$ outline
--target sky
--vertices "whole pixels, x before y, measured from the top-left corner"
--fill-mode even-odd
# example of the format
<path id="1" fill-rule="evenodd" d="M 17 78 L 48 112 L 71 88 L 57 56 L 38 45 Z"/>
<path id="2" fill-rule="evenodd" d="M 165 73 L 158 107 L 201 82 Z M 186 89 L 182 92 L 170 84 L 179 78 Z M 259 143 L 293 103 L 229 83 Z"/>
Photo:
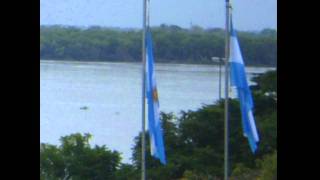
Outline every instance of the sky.
<path id="1" fill-rule="evenodd" d="M 143 0 L 40 0 L 40 25 L 54 25 L 90 26 L 94 25 L 110 27 L 131 28 L 142 28 L 142 6 Z M 225 18 L 225 0 L 150 0 L 150 22 L 151 26 L 158 26 L 162 24 L 177 25 L 181 27 L 187 28 L 193 25 L 198 25 L 205 28 L 224 28 Z M 231 0 L 233 7 L 233 22 L 235 27 L 239 30 L 248 30 L 253 31 L 268 28 L 277 29 L 277 0 Z"/>

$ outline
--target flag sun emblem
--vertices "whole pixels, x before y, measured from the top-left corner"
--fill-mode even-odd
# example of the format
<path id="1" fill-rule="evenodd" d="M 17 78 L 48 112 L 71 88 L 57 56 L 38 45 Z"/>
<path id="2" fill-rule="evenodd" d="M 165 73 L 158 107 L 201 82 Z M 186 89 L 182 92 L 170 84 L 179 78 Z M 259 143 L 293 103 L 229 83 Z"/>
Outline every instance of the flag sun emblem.
<path id="1" fill-rule="evenodd" d="M 158 96 L 157 89 L 155 87 L 153 90 L 153 97 L 154 101 L 158 101 Z"/>

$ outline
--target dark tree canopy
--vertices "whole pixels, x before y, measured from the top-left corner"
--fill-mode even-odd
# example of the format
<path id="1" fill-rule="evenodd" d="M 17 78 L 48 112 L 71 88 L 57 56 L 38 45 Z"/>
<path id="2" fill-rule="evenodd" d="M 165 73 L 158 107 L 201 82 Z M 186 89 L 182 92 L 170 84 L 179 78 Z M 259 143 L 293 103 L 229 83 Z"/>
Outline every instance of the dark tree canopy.
<path id="1" fill-rule="evenodd" d="M 141 61 L 141 30 L 131 29 L 124 29 L 106 28 L 95 26 L 88 28 L 83 28 L 64 26 L 40 26 L 40 59 L 65 60 L 79 60 L 88 61 L 92 60 L 99 61 L 125 61 L 134 62 Z M 211 57 L 222 57 L 224 54 L 224 30 L 219 28 L 213 29 L 204 29 L 195 25 L 191 29 L 186 29 L 173 25 L 160 25 L 162 26 L 152 28 L 155 58 L 157 62 L 192 63 L 212 63 Z M 259 32 L 238 32 L 239 39 L 245 62 L 249 65 L 256 65 L 275 66 L 277 62 L 277 31 L 270 29 L 266 29 Z"/>
<path id="2" fill-rule="evenodd" d="M 62 137 L 60 146 L 45 144 L 40 144 L 40 175 L 41 179 L 62 179 L 85 180 L 91 179 L 96 180 L 115 179 L 115 174 L 117 169 L 120 164 L 120 154 L 116 151 L 112 151 L 108 150 L 105 146 L 96 146 L 91 148 L 89 144 L 90 134 L 84 134 L 84 135 L 77 133 Z"/>

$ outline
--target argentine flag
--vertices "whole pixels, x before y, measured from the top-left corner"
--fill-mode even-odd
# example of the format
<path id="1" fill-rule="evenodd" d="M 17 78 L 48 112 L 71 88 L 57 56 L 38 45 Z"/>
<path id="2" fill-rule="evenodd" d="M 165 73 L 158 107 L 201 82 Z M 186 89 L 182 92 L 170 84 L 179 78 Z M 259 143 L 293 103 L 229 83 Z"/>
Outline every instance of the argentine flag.
<path id="1" fill-rule="evenodd" d="M 166 164 L 165 150 L 164 146 L 163 137 L 163 133 L 162 126 L 160 120 L 160 116 L 158 96 L 156 84 L 156 82 L 154 70 L 154 62 L 152 46 L 152 40 L 150 31 L 148 28 L 146 35 L 146 52 L 147 56 L 146 61 L 146 76 L 147 74 L 146 81 L 147 88 L 146 92 L 148 107 L 148 126 L 150 139 L 151 155 L 157 158 L 161 161 L 162 164 Z"/>
<path id="2" fill-rule="evenodd" d="M 255 153 L 257 149 L 257 145 L 259 141 L 259 136 L 257 131 L 253 114 L 253 109 L 254 105 L 250 89 L 248 85 L 245 69 L 245 64 L 244 64 L 239 45 L 235 30 L 233 29 L 232 20 L 231 21 L 230 44 L 230 61 L 231 85 L 236 87 L 238 96 L 240 103 L 241 112 L 242 118 L 242 123 L 244 134 L 248 139 L 252 152 Z"/>

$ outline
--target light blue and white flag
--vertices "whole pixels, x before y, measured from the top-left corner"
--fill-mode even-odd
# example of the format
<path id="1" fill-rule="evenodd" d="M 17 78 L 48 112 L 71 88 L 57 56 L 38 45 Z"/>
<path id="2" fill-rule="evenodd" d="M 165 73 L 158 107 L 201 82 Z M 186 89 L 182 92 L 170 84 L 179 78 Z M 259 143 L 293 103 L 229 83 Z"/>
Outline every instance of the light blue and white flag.
<path id="1" fill-rule="evenodd" d="M 233 29 L 232 20 L 231 18 L 230 41 L 230 61 L 231 85 L 236 87 L 238 96 L 240 103 L 241 112 L 242 118 L 242 123 L 244 134 L 248 139 L 252 152 L 255 153 L 257 149 L 257 145 L 259 141 L 259 137 L 255 123 L 253 113 L 253 109 L 254 105 L 250 89 L 248 84 L 245 70 L 245 66 L 240 49 L 238 40 L 236 35 L 236 31 Z"/>
<path id="2" fill-rule="evenodd" d="M 147 56 L 146 61 L 146 76 L 147 74 L 146 81 L 147 88 L 146 92 L 148 107 L 148 123 L 150 139 L 151 155 L 157 158 L 162 162 L 160 163 L 166 164 L 165 150 L 164 146 L 163 135 L 162 125 L 160 120 L 160 116 L 158 96 L 156 84 L 155 74 L 154 67 L 154 62 L 152 46 L 152 39 L 150 30 L 148 28 L 148 30 L 146 34 L 146 52 Z"/>

